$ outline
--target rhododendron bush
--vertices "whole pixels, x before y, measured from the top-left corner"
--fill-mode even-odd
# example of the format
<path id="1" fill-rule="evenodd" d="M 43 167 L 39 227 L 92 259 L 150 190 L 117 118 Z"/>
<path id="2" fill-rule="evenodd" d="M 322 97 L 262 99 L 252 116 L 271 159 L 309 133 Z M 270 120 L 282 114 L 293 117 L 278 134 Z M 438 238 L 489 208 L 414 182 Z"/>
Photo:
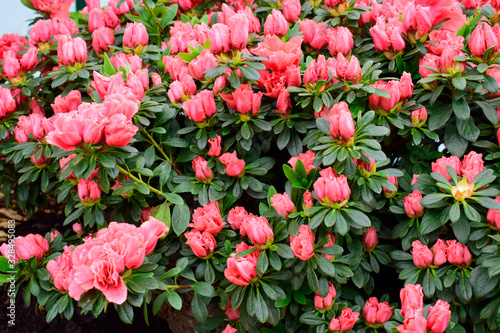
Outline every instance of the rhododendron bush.
<path id="1" fill-rule="evenodd" d="M 36 303 L 49 322 L 58 316 L 71 320 L 75 313 L 103 314 L 111 303 L 126 324 L 134 321 L 134 306 L 146 317 L 171 308 L 189 308 L 200 332 L 500 332 L 500 192 L 497 177 L 500 171 L 500 5 L 494 1 L 359 0 L 199 1 L 112 0 L 102 9 L 99 1 L 86 0 L 87 7 L 69 16 L 70 1 L 22 0 L 39 14 L 26 37 L 8 33 L 0 37 L 0 183 L 7 204 L 29 215 L 56 202 L 65 212 L 64 228 L 46 234 L 19 235 L 0 246 L 0 282 L 5 283 L 15 271 L 19 302 Z"/>

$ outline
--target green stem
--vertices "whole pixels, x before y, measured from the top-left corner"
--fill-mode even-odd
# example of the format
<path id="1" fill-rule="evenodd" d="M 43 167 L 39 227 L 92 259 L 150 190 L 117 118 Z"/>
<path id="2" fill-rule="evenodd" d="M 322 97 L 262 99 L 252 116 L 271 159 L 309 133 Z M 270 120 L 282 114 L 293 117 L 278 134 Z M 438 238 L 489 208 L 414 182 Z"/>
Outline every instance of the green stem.
<path id="1" fill-rule="evenodd" d="M 166 288 L 169 289 L 187 289 L 193 287 L 190 285 L 166 285 Z"/>
<path id="2" fill-rule="evenodd" d="M 173 161 L 165 152 L 154 139 L 149 133 L 148 131 L 144 130 L 142 130 L 143 133 L 158 151 L 162 154 L 166 161 L 167 161 L 171 164 L 173 169 L 177 172 L 178 175 L 182 175 L 182 173 L 178 167 L 173 163 Z"/>
<path id="3" fill-rule="evenodd" d="M 149 11 L 153 18 L 156 23 L 162 32 L 162 34 L 166 37 L 164 38 L 168 38 L 168 36 L 164 30 L 160 23 L 156 18 L 155 15 L 152 10 L 147 4 L 146 2 L 143 2 L 144 5 L 148 11 Z"/>
<path id="4" fill-rule="evenodd" d="M 118 165 L 118 168 L 120 172 L 121 173 L 128 176 L 131 179 L 137 182 L 144 184 L 149 188 L 151 192 L 158 194 L 164 197 L 164 193 L 161 191 L 151 186 L 140 179 L 134 176 L 131 172 L 126 170 Z"/>

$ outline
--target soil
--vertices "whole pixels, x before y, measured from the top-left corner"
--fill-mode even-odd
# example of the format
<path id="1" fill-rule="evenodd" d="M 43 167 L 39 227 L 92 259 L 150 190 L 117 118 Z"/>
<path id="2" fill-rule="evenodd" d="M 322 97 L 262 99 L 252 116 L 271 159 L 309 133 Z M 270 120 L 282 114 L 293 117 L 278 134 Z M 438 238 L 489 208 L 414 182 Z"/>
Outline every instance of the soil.
<path id="1" fill-rule="evenodd" d="M 91 333 L 130 333 L 144 332 L 167 333 L 173 333 L 167 321 L 168 317 L 153 316 L 150 303 L 149 310 L 149 327 L 145 322 L 142 312 L 142 308 L 134 308 L 134 324 L 126 324 L 121 321 L 114 307 L 110 305 L 106 313 L 101 314 L 98 318 L 94 318 L 92 314 L 82 315 L 75 309 L 75 314 L 70 322 L 64 318 L 57 317 L 51 322 L 47 324 L 45 320 L 46 312 L 35 307 L 35 301 L 33 297 L 31 306 L 27 306 L 19 294 L 16 300 L 15 326 L 8 327 L 7 307 L 10 303 L 7 294 L 8 283 L 0 287 L 0 332 L 18 333 L 78 333 L 82 332 Z M 38 211 L 32 218 L 26 218 L 15 211 L 4 206 L 4 199 L 0 196 L 0 244 L 6 241 L 7 221 L 12 219 L 16 221 L 16 226 L 15 230 L 16 236 L 23 236 L 30 233 L 37 233 L 43 235 L 56 228 L 62 233 L 72 226 L 63 226 L 64 215 L 58 206 L 54 204 L 55 209 Z M 184 331 L 174 330 L 176 333 Z"/>

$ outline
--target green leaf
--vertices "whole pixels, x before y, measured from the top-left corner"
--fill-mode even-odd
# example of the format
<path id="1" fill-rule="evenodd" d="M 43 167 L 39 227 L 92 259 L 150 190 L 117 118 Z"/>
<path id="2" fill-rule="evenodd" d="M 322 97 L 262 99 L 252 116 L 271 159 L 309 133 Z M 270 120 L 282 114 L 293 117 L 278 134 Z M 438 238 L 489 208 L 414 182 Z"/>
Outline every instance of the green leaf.
<path id="1" fill-rule="evenodd" d="M 460 216 L 460 217 L 457 222 L 453 223 L 452 226 L 453 231 L 457 240 L 463 244 L 466 244 L 469 238 L 470 232 L 470 223 L 465 216 Z M 451 212 L 450 210 L 450 214 L 451 216 Z"/>
<path id="2" fill-rule="evenodd" d="M 319 271 L 328 276 L 335 276 L 335 268 L 332 263 L 327 259 L 321 255 L 314 254 L 316 255 L 314 257 L 318 263 L 318 267 Z"/>
<path id="3" fill-rule="evenodd" d="M 215 288 L 211 285 L 205 282 L 198 282 L 194 284 L 193 283 L 192 288 L 194 292 L 206 297 L 213 297 L 216 295 Z"/>
<path id="4" fill-rule="evenodd" d="M 461 90 L 465 90 L 467 83 L 465 78 L 461 77 L 455 77 L 452 79 L 452 83 L 456 89 Z"/>
<path id="5" fill-rule="evenodd" d="M 150 193 L 150 189 L 149 188 L 146 184 L 138 182 L 135 182 L 134 185 L 137 190 L 141 193 L 146 195 Z"/>
<path id="6" fill-rule="evenodd" d="M 422 221 L 420 225 L 420 231 L 422 235 L 425 235 L 441 227 L 442 225 L 441 211 L 433 210 L 427 210 L 422 219 Z"/>
<path id="7" fill-rule="evenodd" d="M 206 320 L 207 316 L 207 309 L 205 303 L 201 300 L 199 295 L 195 293 L 192 300 L 191 307 L 194 318 L 199 322 L 203 322 Z"/>
<path id="8" fill-rule="evenodd" d="M 461 214 L 460 213 L 460 206 L 458 202 L 456 200 L 455 202 L 450 209 L 449 216 L 452 223 L 457 222 L 460 218 Z"/>
<path id="9" fill-rule="evenodd" d="M 266 253 L 266 251 L 262 251 L 259 256 L 258 258 L 257 265 L 257 271 L 259 276 L 262 276 L 267 270 L 269 263 L 268 257 Z"/>
<path id="10" fill-rule="evenodd" d="M 273 244 L 277 247 L 276 252 L 279 256 L 285 259 L 291 259 L 295 258 L 295 256 L 289 245 L 283 244 L 277 243 L 279 244 Z"/>
<path id="11" fill-rule="evenodd" d="M 121 320 L 125 323 L 128 324 L 132 324 L 133 322 L 134 314 L 132 306 L 127 301 L 120 305 L 115 304 L 115 307 Z"/>
<path id="12" fill-rule="evenodd" d="M 172 214 L 172 225 L 174 232 L 178 235 L 180 235 L 184 233 L 188 226 L 191 217 L 189 212 L 189 208 L 187 204 L 182 204 L 184 205 L 175 205 Z"/>
<path id="13" fill-rule="evenodd" d="M 355 223 L 363 227 L 370 227 L 371 225 L 371 221 L 369 217 L 365 214 L 357 210 L 353 209 L 345 209 L 341 211 L 347 214 Z"/>
<path id="14" fill-rule="evenodd" d="M 252 81 L 257 81 L 260 79 L 260 75 L 259 72 L 252 68 L 246 67 L 240 67 L 241 72 L 242 74 L 247 80 Z"/>
<path id="15" fill-rule="evenodd" d="M 453 111 L 457 117 L 458 118 L 462 120 L 467 120 L 470 116 L 470 109 L 468 104 L 466 100 L 462 97 L 461 99 L 455 100 L 452 101 L 452 105 Z"/>
<path id="16" fill-rule="evenodd" d="M 484 74 L 484 79 L 483 84 L 486 89 L 491 92 L 495 94 L 497 93 L 499 88 L 498 83 L 495 78 L 487 74 Z"/>

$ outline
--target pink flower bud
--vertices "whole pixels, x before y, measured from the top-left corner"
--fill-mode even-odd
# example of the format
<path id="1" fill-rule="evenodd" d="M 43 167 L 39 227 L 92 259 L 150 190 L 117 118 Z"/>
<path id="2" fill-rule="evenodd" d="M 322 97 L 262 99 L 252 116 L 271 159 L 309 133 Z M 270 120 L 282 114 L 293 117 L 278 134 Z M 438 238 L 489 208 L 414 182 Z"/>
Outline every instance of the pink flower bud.
<path id="1" fill-rule="evenodd" d="M 370 163 L 366 163 L 363 159 L 353 160 L 356 167 L 360 172 L 360 173 L 363 177 L 368 178 L 375 174 L 376 170 L 376 163 L 374 159 L 368 156 L 363 152 L 362 154 L 369 159 Z"/>
<path id="2" fill-rule="evenodd" d="M 163 84 L 161 76 L 157 73 L 152 73 L 151 76 L 152 83 L 153 87 L 161 86 Z"/>
<path id="3" fill-rule="evenodd" d="M 52 20 L 38 20 L 33 26 L 30 31 L 29 35 L 30 45 L 37 45 L 47 43 L 53 35 L 53 29 Z"/>
<path id="4" fill-rule="evenodd" d="M 294 205 L 287 193 L 285 192 L 284 194 L 280 194 L 278 193 L 273 195 L 270 199 L 272 207 L 276 210 L 278 214 L 284 215 L 287 218 L 289 214 L 296 210 Z"/>
<path id="5" fill-rule="evenodd" d="M 418 284 L 417 285 L 407 284 L 400 292 L 400 296 L 402 305 L 401 310 L 401 315 L 406 318 L 418 317 L 423 315 L 423 295 L 422 286 Z"/>
<path id="6" fill-rule="evenodd" d="M 197 180 L 201 182 L 208 183 L 213 179 L 214 175 L 212 170 L 207 167 L 208 163 L 202 156 L 197 156 L 192 162 L 192 167 L 195 172 L 195 176 Z"/>
<path id="7" fill-rule="evenodd" d="M 4 117 L 7 114 L 14 112 L 16 108 L 16 103 L 12 96 L 11 92 L 8 88 L 0 87 L 0 118 Z"/>
<path id="8" fill-rule="evenodd" d="M 329 112 L 329 116 L 328 120 L 330 124 L 330 132 L 334 140 L 344 145 L 349 146 L 353 144 L 354 137 L 355 133 L 355 128 L 351 113 L 348 106 L 345 102 L 340 102 L 340 103 L 333 105 Z"/>
<path id="9" fill-rule="evenodd" d="M 167 95 L 171 102 L 175 105 L 181 102 L 183 98 L 184 94 L 183 86 L 181 82 L 179 81 L 174 81 L 174 82 L 170 84 L 169 91 L 168 89 Z"/>
<path id="10" fill-rule="evenodd" d="M 439 299 L 434 306 L 429 307 L 429 313 L 427 319 L 427 328 L 430 333 L 442 333 L 446 330 L 451 314 L 450 307 L 449 303 Z"/>
<path id="11" fill-rule="evenodd" d="M 306 190 L 303 196 L 303 209 L 306 210 L 314 206 L 314 200 L 312 194 L 309 190 Z"/>
<path id="12" fill-rule="evenodd" d="M 271 14 L 267 16 L 264 26 L 264 33 L 266 36 L 275 35 L 280 36 L 284 36 L 287 34 L 289 26 L 287 21 L 280 10 L 273 9 Z"/>
<path id="13" fill-rule="evenodd" d="M 354 326 L 358 319 L 360 314 L 359 312 L 353 312 L 351 308 L 343 309 L 341 314 L 338 318 L 332 318 L 328 330 L 335 332 L 343 332 L 351 330 Z"/>
<path id="14" fill-rule="evenodd" d="M 363 316 L 366 323 L 372 326 L 378 326 L 386 322 L 392 317 L 393 311 L 391 310 L 395 307 L 390 307 L 388 303 L 384 302 L 380 303 L 376 297 L 370 297 L 366 303 L 363 309 Z"/>
<path id="15" fill-rule="evenodd" d="M 78 194 L 82 203 L 86 204 L 90 206 L 100 202 L 101 194 L 101 187 L 96 182 L 81 178 L 78 184 Z"/>
<path id="16" fill-rule="evenodd" d="M 474 151 L 471 151 L 470 153 L 464 156 L 462 163 L 462 176 L 466 177 L 469 184 L 471 184 L 475 177 L 482 171 L 486 170 L 484 166 L 484 162 L 482 159 L 482 154 L 478 154 Z"/>
<path id="17" fill-rule="evenodd" d="M 378 238 L 377 233 L 374 227 L 369 227 L 363 235 L 362 238 L 362 244 L 364 249 L 368 252 L 372 252 L 378 243 Z"/>
<path id="18" fill-rule="evenodd" d="M 405 211 L 408 217 L 411 218 L 415 218 L 420 217 L 423 215 L 423 211 L 424 209 L 420 203 L 422 199 L 422 195 L 420 191 L 419 190 L 415 190 L 407 196 L 403 200 Z"/>
<path id="19" fill-rule="evenodd" d="M 393 176 L 388 176 L 388 181 L 393 184 L 396 188 L 396 190 L 391 190 L 384 187 L 383 188 L 384 195 L 386 198 L 390 198 L 394 197 L 397 193 L 398 186 L 398 182 L 397 177 Z"/>
<path id="20" fill-rule="evenodd" d="M 431 53 L 427 53 L 424 57 L 420 58 L 419 63 L 419 72 L 423 79 L 429 76 L 429 74 L 434 74 L 438 71 L 440 71 L 440 57 L 436 55 Z M 430 69 L 425 67 L 431 67 L 436 69 L 437 71 Z"/>
<path id="21" fill-rule="evenodd" d="M 100 54 L 106 51 L 108 51 L 108 47 L 109 45 L 113 45 L 115 41 L 114 32 L 112 29 L 105 27 L 101 27 L 97 29 L 92 33 L 92 45 L 96 53 Z"/>
<path id="22" fill-rule="evenodd" d="M 77 234 L 78 238 L 79 236 L 80 238 L 83 233 L 83 229 L 80 223 L 74 223 L 72 226 L 73 231 Z"/>
<path id="23" fill-rule="evenodd" d="M 244 160 L 240 159 L 237 158 L 236 151 L 232 153 L 226 152 L 219 157 L 219 161 L 223 163 L 226 167 L 225 171 L 228 176 L 233 177 L 241 177 L 244 173 L 244 169 L 246 164 Z"/>
<path id="24" fill-rule="evenodd" d="M 454 265 L 461 266 L 467 268 L 470 264 L 472 260 L 472 257 L 468 248 L 468 247 L 460 243 L 455 240 L 449 240 L 445 242 L 448 244 L 447 253 L 447 258 L 450 263 Z"/>
<path id="25" fill-rule="evenodd" d="M 100 8 L 95 8 L 91 10 L 90 10 L 88 14 L 88 28 L 90 32 L 94 32 L 96 29 L 107 26 L 106 25 L 105 20 L 105 16 L 104 11 Z"/>
<path id="26" fill-rule="evenodd" d="M 149 207 L 144 207 L 142 208 L 142 212 L 140 218 L 141 223 L 148 221 L 155 207 L 151 206 L 147 206 Z M 127 176 L 125 176 L 124 180 L 129 180 L 131 179 Z M 115 186 L 116 184 L 119 181 L 115 181 Z M 120 186 L 118 187 L 121 187 L 121 183 Z M 113 187 L 112 189 L 114 190 Z"/>
<path id="27" fill-rule="evenodd" d="M 210 52 L 215 54 L 216 53 L 225 53 L 229 51 L 230 42 L 229 31 L 229 26 L 219 23 L 214 24 L 209 32 L 210 46 Z"/>
<path id="28" fill-rule="evenodd" d="M 301 13 L 301 5 L 300 0 L 283 0 L 282 3 L 282 9 L 283 15 L 286 19 L 288 22 L 292 23 L 297 21 Z"/>
<path id="29" fill-rule="evenodd" d="M 488 223 L 489 224 L 494 227 L 498 229 L 500 229 L 500 210 L 490 209 L 489 209 L 487 213 L 487 215 L 486 219 Z M 494 199 L 499 203 L 500 203 L 500 196 L 498 196 Z"/>
<path id="30" fill-rule="evenodd" d="M 206 231 L 212 234 L 216 234 L 221 231 L 225 224 L 222 219 L 219 207 L 218 202 L 210 202 L 206 205 L 195 209 L 192 218 L 194 222 L 188 225 L 201 231 Z"/>
<path id="31" fill-rule="evenodd" d="M 335 288 L 332 283 L 328 281 L 329 289 L 328 295 L 324 298 L 320 296 L 319 292 L 317 290 L 314 299 L 314 303 L 316 310 L 318 310 L 322 312 L 325 312 L 331 310 L 334 301 L 336 297 L 336 292 Z"/>
<path id="32" fill-rule="evenodd" d="M 212 117 L 216 112 L 216 108 L 214 96 L 212 91 L 208 90 L 204 90 L 199 93 L 195 95 L 189 100 L 183 103 L 182 107 L 190 119 L 196 122 L 203 122 L 207 118 Z"/>
<path id="33" fill-rule="evenodd" d="M 253 245 L 258 249 L 261 250 L 267 249 L 273 242 L 274 238 L 274 234 L 271 228 L 267 219 L 261 216 L 257 217 L 251 214 L 242 220 L 240 228 L 240 232 L 248 237 Z"/>
<path id="34" fill-rule="evenodd" d="M 11 50 L 7 50 L 9 51 L 4 52 L 3 59 L 3 64 L 4 76 L 8 77 L 9 79 L 13 79 L 19 76 L 20 68 L 20 63 L 16 56 L 15 52 Z"/>
<path id="35" fill-rule="evenodd" d="M 414 86 L 412 82 L 411 74 L 404 71 L 399 82 L 399 86 L 400 100 L 403 101 L 407 100 L 412 97 L 413 93 L 413 88 Z"/>
<path id="36" fill-rule="evenodd" d="M 72 38 L 65 36 L 61 36 L 58 43 L 57 56 L 61 64 L 67 66 L 72 66 L 76 64 L 76 63 L 85 64 L 87 60 L 87 46 L 85 41 L 81 37 Z"/>
<path id="37" fill-rule="evenodd" d="M 221 153 L 221 137 L 217 134 L 215 139 L 211 139 L 210 137 L 208 140 L 209 145 L 210 143 L 210 148 L 207 154 L 212 157 L 218 157 Z"/>
<path id="38" fill-rule="evenodd" d="M 49 163 L 50 162 L 50 158 L 45 157 L 45 156 L 42 150 L 42 153 L 38 159 L 36 157 L 36 153 L 30 156 L 30 159 L 35 166 L 39 167 L 43 167 Z"/>
<path id="39" fill-rule="evenodd" d="M 412 244 L 412 250 L 411 252 L 413 257 L 413 261 L 416 267 L 420 268 L 424 268 L 429 267 L 432 265 L 433 257 L 432 251 L 425 245 L 422 244 L 419 240 L 415 240 Z"/>
<path id="40" fill-rule="evenodd" d="M 238 50 L 242 50 L 246 48 L 248 42 L 249 34 L 249 21 L 247 17 L 243 14 L 237 14 L 233 16 L 228 20 L 228 24 L 230 31 L 230 43 L 232 48 Z"/>
<path id="41" fill-rule="evenodd" d="M 15 237 L 15 241 L 14 246 L 15 250 L 12 254 L 11 245 L 5 243 L 0 246 L 0 253 L 5 257 L 11 259 L 15 263 L 19 262 L 19 259 L 22 259 L 26 261 L 33 257 L 38 261 L 43 258 L 45 253 L 49 252 L 50 244 L 48 240 L 44 237 L 38 234 L 27 234 L 29 235 Z"/>
<path id="42" fill-rule="evenodd" d="M 307 173 L 311 170 L 316 168 L 313 164 L 315 158 L 315 154 L 312 150 L 308 150 L 304 153 L 300 153 L 298 157 L 293 157 L 287 162 L 293 167 L 291 168 L 295 169 L 296 163 L 300 160 L 304 166 Z"/>
<path id="43" fill-rule="evenodd" d="M 386 115 L 392 112 L 400 101 L 400 85 L 399 81 L 379 81 L 375 84 L 371 86 L 376 89 L 385 90 L 390 96 L 389 98 L 385 97 L 379 96 L 375 94 L 370 95 L 369 100 L 369 104 L 372 110 L 377 112 L 382 115 Z"/>
<path id="44" fill-rule="evenodd" d="M 123 40 L 123 45 L 128 48 L 132 49 L 136 49 L 140 47 L 143 48 L 148 45 L 149 39 L 147 31 L 145 26 L 141 23 L 133 22 L 135 23 L 127 23 L 124 31 Z"/>
<path id="45" fill-rule="evenodd" d="M 33 46 L 31 46 L 25 54 L 21 57 L 20 64 L 21 66 L 20 71 L 23 73 L 29 72 L 35 68 L 38 62 L 37 59 L 38 52 L 38 48 Z"/>
<path id="46" fill-rule="evenodd" d="M 462 164 L 460 160 L 457 156 L 451 156 L 449 157 L 442 157 L 431 163 L 432 168 L 432 172 L 439 173 L 443 176 L 449 181 L 451 180 L 451 177 L 448 172 L 446 167 L 449 166 L 453 168 L 458 176 L 462 176 Z"/>
<path id="47" fill-rule="evenodd" d="M 228 299 L 229 298 L 227 307 L 225 309 L 225 313 L 228 318 L 233 321 L 237 321 L 240 317 L 240 310 L 239 306 L 234 312 L 232 309 L 231 298 L 229 295 Z"/>
<path id="48" fill-rule="evenodd" d="M 447 262 L 447 251 L 448 247 L 444 240 L 440 239 L 438 239 L 434 245 L 431 249 L 431 250 L 433 254 L 433 265 L 436 266 L 440 266 L 445 263 Z"/>
<path id="49" fill-rule="evenodd" d="M 424 105 L 422 108 L 414 110 L 411 113 L 411 119 L 413 126 L 419 128 L 423 126 L 426 122 L 428 114 L 426 109 Z"/>
<path id="50" fill-rule="evenodd" d="M 187 240 L 185 244 L 189 245 L 194 254 L 199 257 L 203 259 L 207 259 L 211 255 L 214 250 L 216 246 L 216 241 L 213 235 L 206 231 L 201 232 L 196 229 L 194 229 L 184 234 Z"/>
<path id="51" fill-rule="evenodd" d="M 313 233 L 310 229 L 308 225 L 301 225 L 299 228 L 299 232 L 296 237 L 290 235 L 290 246 L 295 256 L 301 260 L 305 261 L 311 258 L 314 254 L 314 246 L 315 238 Z"/>
<path id="52" fill-rule="evenodd" d="M 228 324 L 227 325 L 223 331 L 220 333 L 237 333 L 237 329 L 232 327 Z"/>

